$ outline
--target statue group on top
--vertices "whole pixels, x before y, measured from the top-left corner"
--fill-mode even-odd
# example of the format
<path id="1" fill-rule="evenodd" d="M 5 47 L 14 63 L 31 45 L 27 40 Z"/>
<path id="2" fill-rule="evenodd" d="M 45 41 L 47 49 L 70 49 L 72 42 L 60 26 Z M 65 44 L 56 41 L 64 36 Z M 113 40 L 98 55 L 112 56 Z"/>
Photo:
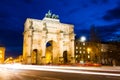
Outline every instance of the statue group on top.
<path id="1" fill-rule="evenodd" d="M 48 13 L 45 14 L 46 19 L 47 18 L 58 19 L 60 17 L 58 15 L 54 14 L 52 14 L 52 13 L 49 9 Z"/>

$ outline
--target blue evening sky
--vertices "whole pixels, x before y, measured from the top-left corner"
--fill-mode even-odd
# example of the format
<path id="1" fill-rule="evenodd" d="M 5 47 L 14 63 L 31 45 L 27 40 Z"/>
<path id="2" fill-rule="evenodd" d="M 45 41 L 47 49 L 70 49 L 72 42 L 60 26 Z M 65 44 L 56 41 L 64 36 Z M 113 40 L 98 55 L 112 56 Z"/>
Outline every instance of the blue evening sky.
<path id="1" fill-rule="evenodd" d="M 20 54 L 22 54 L 23 36 L 22 34 L 24 30 L 24 23 L 27 17 L 28 18 L 43 19 L 45 14 L 49 10 L 50 10 L 54 13 L 59 15 L 60 19 L 61 22 L 66 23 L 73 24 L 74 26 L 76 37 L 78 38 L 83 35 L 87 37 L 88 39 L 90 32 L 90 26 L 94 24 L 98 31 L 99 32 L 97 32 L 101 40 L 106 41 L 116 39 L 119 35 L 120 37 L 120 0 L 0 0 L 0 45 L 6 47 L 6 56 L 16 56 Z"/>

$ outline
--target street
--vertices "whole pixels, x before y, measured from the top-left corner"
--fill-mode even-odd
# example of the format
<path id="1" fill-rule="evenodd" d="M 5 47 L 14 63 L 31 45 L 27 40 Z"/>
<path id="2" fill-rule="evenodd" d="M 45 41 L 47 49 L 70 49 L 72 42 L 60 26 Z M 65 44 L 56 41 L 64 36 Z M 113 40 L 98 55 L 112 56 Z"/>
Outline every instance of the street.
<path id="1" fill-rule="evenodd" d="M 1 65 L 0 66 L 0 80 L 120 80 L 120 73 L 119 68 L 112 68 L 114 69 L 110 68 L 96 68 L 95 69 L 90 67 L 91 68 L 87 67 L 69 67 L 57 66 L 59 67 L 55 66 L 40 66 L 24 65 L 8 65 L 10 66 L 3 65 L 5 66 Z M 107 70 L 105 71 L 104 69 L 105 69 Z"/>

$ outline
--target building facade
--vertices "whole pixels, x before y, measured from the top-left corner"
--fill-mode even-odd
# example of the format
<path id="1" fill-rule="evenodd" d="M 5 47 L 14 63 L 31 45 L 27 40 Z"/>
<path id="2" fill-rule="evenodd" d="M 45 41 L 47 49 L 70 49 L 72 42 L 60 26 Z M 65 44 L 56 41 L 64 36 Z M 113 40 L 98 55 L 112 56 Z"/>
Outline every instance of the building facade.
<path id="1" fill-rule="evenodd" d="M 0 64 L 3 64 L 4 63 L 5 55 L 5 47 L 0 47 Z"/>
<path id="2" fill-rule="evenodd" d="M 87 61 L 90 61 L 91 55 L 90 57 L 91 49 L 89 47 L 90 44 L 87 42 L 81 42 L 78 40 L 76 40 L 75 43 L 75 53 L 76 63 L 83 63 Z"/>
<path id="3" fill-rule="evenodd" d="M 120 42 L 116 42 L 112 41 L 114 42 L 106 42 L 102 43 L 101 51 L 102 59 L 102 64 L 105 65 L 120 65 L 120 61 L 119 63 L 120 59 L 120 52 L 119 45 L 120 47 Z"/>
<path id="4" fill-rule="evenodd" d="M 25 64 L 46 64 L 50 63 L 54 64 L 69 63 L 74 63 L 74 27 L 73 25 L 61 23 L 58 18 L 59 17 L 54 14 L 50 14 L 52 13 L 48 12 L 43 20 L 32 19 L 28 18 L 25 23 L 24 31 L 23 35 L 24 34 L 23 51 L 23 59 Z M 47 44 L 49 44 L 52 46 L 47 49 Z M 52 50 L 48 52 L 50 53 L 47 53 L 47 50 Z"/>
<path id="5" fill-rule="evenodd" d="M 101 53 L 101 44 L 100 43 L 86 42 L 82 42 L 78 40 L 76 40 L 75 43 L 75 53 L 76 63 L 84 63 L 89 62 L 100 63 L 101 59 L 100 61 Z"/>

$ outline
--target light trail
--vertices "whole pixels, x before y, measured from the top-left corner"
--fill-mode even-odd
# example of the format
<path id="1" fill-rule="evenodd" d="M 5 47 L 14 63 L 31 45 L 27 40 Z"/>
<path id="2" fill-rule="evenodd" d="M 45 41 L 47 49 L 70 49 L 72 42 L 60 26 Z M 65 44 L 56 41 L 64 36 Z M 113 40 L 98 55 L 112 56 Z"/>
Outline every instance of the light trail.
<path id="1" fill-rule="evenodd" d="M 3 65 L 2 67 L 10 69 L 9 68 L 15 69 L 19 69 L 30 70 L 34 70 L 47 71 L 60 72 L 69 73 L 73 73 L 86 74 L 96 75 L 100 75 L 113 76 L 119 76 L 120 78 L 120 74 L 112 73 L 98 72 L 97 72 L 83 71 L 78 70 L 81 69 L 81 68 L 77 67 L 79 68 L 75 67 L 68 67 L 54 66 L 42 66 L 28 65 L 8 65 L 10 66 L 6 65 Z M 71 69 L 79 69 L 77 70 L 79 71 L 75 70 L 70 70 Z M 89 69 L 85 67 L 86 68 L 82 68 L 84 69 Z M 92 69 L 93 69 L 93 68 L 92 67 Z M 67 69 L 67 70 L 66 71 L 66 69 Z M 69 70 L 68 70 L 68 69 L 69 69 Z"/>
<path id="2" fill-rule="evenodd" d="M 119 70 L 117 68 L 116 70 L 112 68 L 112 69 L 103 68 L 99 67 L 101 68 L 95 67 L 74 67 L 62 66 L 41 66 L 47 68 L 51 68 L 55 69 L 53 68 L 60 69 L 71 69 L 84 70 L 92 70 L 99 71 L 97 70 L 102 71 L 113 71 L 120 72 L 120 67 Z"/>

